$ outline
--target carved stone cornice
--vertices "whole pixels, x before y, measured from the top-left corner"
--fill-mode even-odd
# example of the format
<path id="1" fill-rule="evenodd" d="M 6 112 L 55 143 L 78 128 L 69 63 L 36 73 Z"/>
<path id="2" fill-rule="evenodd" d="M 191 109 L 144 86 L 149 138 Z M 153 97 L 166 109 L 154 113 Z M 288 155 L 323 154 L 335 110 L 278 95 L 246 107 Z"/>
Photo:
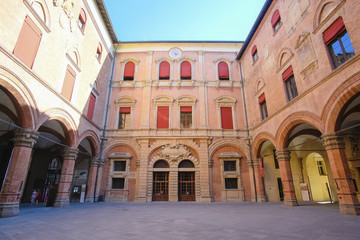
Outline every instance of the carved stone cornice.
<path id="1" fill-rule="evenodd" d="M 186 146 L 182 144 L 178 144 L 171 146 L 170 144 L 166 144 L 161 147 L 161 151 L 159 152 L 159 156 L 167 160 L 173 161 L 177 161 L 180 159 L 186 158 L 190 156 L 191 154 L 190 150 Z"/>
<path id="2" fill-rule="evenodd" d="M 28 129 L 19 129 L 15 131 L 15 135 L 13 139 L 14 145 L 15 146 L 20 146 L 32 148 L 35 144 L 39 136 L 38 132 Z"/>
<path id="3" fill-rule="evenodd" d="M 282 149 L 284 150 L 277 150 L 276 152 L 276 156 L 279 162 L 280 161 L 290 161 L 290 151 L 286 149 Z"/>
<path id="4" fill-rule="evenodd" d="M 326 150 L 339 149 L 345 149 L 345 145 L 344 136 L 340 135 L 332 134 L 325 134 L 321 136 L 323 144 Z"/>
<path id="5" fill-rule="evenodd" d="M 64 149 L 64 153 L 63 156 L 64 160 L 73 160 L 75 161 L 78 155 L 79 150 L 76 148 L 69 148 L 69 147 Z"/>

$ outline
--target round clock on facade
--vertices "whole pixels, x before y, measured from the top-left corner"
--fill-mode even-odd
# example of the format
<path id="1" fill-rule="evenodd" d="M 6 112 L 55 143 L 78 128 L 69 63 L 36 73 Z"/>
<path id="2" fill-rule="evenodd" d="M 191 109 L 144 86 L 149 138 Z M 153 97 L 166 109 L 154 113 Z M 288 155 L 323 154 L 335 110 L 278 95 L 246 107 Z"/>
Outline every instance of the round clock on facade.
<path id="1" fill-rule="evenodd" d="M 180 49 L 176 47 L 172 48 L 169 50 L 169 56 L 174 59 L 177 59 L 181 57 L 182 56 L 182 52 L 181 49 Z"/>

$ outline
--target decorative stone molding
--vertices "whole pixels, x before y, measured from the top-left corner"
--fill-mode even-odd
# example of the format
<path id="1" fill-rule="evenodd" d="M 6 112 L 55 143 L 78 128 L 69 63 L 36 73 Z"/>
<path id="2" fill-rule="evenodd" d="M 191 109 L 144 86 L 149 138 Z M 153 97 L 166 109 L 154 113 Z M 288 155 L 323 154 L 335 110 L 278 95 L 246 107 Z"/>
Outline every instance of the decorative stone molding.
<path id="1" fill-rule="evenodd" d="M 279 161 L 290 161 L 290 151 L 286 149 L 282 149 L 284 150 L 276 150 L 276 156 L 278 160 Z"/>
<path id="2" fill-rule="evenodd" d="M 197 51 L 198 55 L 205 55 L 205 51 L 201 50 L 199 50 Z"/>
<path id="3" fill-rule="evenodd" d="M 149 56 L 153 55 L 154 51 L 146 51 L 146 55 Z"/>
<path id="4" fill-rule="evenodd" d="M 53 0 L 53 5 L 56 7 L 60 6 L 60 2 L 64 2 L 60 0 Z"/>
<path id="5" fill-rule="evenodd" d="M 78 155 L 79 150 L 76 148 L 72 148 L 68 147 L 64 149 L 64 152 L 63 156 L 64 160 L 73 160 L 75 161 Z"/>
<path id="6" fill-rule="evenodd" d="M 224 152 L 223 154 L 222 152 L 219 156 L 219 159 L 223 159 L 234 158 L 242 158 L 242 157 L 239 153 L 235 152 Z"/>
<path id="7" fill-rule="evenodd" d="M 90 166 L 93 167 L 97 166 L 99 164 L 99 160 L 100 160 L 98 156 L 92 156 L 90 159 Z"/>
<path id="8" fill-rule="evenodd" d="M 132 159 L 133 157 L 130 153 L 124 152 L 117 152 L 110 154 L 108 158 L 111 159 Z"/>
<path id="9" fill-rule="evenodd" d="M 177 144 L 172 146 L 169 144 L 167 144 L 161 147 L 161 151 L 159 152 L 159 156 L 167 160 L 173 161 L 177 161 L 180 159 L 186 158 L 190 156 L 191 154 L 190 150 L 186 146 L 182 144 Z"/>
<path id="10" fill-rule="evenodd" d="M 63 0 L 63 2 L 62 7 L 65 13 L 69 19 L 72 17 L 72 11 L 74 7 L 74 1 L 72 0 Z"/>
<path id="11" fill-rule="evenodd" d="M 15 131 L 15 135 L 13 140 L 14 144 L 14 146 L 19 146 L 33 148 L 39 136 L 38 132 L 35 131 L 30 129 L 19 129 Z"/>
<path id="12" fill-rule="evenodd" d="M 210 157 L 208 164 L 209 167 L 212 168 L 214 163 L 214 160 L 211 158 Z"/>
<path id="13" fill-rule="evenodd" d="M 345 149 L 345 143 L 344 138 L 342 135 L 330 134 L 325 134 L 321 137 L 324 146 L 326 150 L 341 149 Z"/>

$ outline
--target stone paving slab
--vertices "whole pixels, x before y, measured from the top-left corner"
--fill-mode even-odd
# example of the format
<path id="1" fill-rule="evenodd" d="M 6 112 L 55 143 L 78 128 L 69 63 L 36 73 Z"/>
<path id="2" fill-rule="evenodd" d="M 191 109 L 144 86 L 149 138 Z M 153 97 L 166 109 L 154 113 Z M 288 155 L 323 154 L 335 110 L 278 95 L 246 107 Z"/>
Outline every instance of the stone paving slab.
<path id="1" fill-rule="evenodd" d="M 25 205 L 20 207 L 20 216 L 12 218 L 0 218 L 0 240 L 14 239 L 35 240 L 48 239 L 54 240 L 61 239 L 123 239 L 130 240 L 134 239 L 149 240 L 169 239 L 173 240 L 182 239 L 213 239 L 276 240 L 300 239 L 323 240 L 360 240 L 360 216 L 348 216 L 339 214 L 337 204 L 299 206 L 295 207 L 288 207 L 278 203 L 172 203 L 164 202 L 142 203 L 101 203 L 73 204 L 65 208 L 32 207 Z"/>

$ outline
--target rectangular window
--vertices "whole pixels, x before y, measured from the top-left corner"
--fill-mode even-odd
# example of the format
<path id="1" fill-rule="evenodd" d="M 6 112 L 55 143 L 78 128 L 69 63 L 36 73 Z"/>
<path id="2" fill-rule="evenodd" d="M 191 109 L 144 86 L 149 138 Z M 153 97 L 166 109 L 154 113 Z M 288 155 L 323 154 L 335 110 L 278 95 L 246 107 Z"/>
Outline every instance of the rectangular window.
<path id="1" fill-rule="evenodd" d="M 225 188 L 228 189 L 238 189 L 238 178 L 225 178 Z"/>
<path id="2" fill-rule="evenodd" d="M 14 49 L 13 54 L 21 60 L 26 65 L 30 68 L 32 68 L 34 60 L 36 56 L 38 50 L 42 35 L 42 32 L 30 18 L 30 17 L 26 16 L 25 20 L 22 27 Z"/>
<path id="3" fill-rule="evenodd" d="M 287 98 L 289 102 L 290 101 L 296 97 L 298 96 L 298 94 L 295 80 L 294 75 L 291 75 L 285 82 L 285 86 L 287 94 Z"/>
<path id="4" fill-rule="evenodd" d="M 71 101 L 72 94 L 75 82 L 76 76 L 76 74 L 74 70 L 68 65 L 67 67 L 64 81 L 61 93 L 67 100 Z"/>
<path id="5" fill-rule="evenodd" d="M 222 129 L 233 129 L 233 123 L 232 112 L 232 108 L 230 107 L 221 107 L 221 121 Z"/>
<path id="6" fill-rule="evenodd" d="M 118 129 L 130 129 L 131 119 L 130 117 L 131 109 L 130 107 L 120 107 L 119 116 Z"/>
<path id="7" fill-rule="evenodd" d="M 126 178 L 112 178 L 112 189 L 124 189 L 125 179 Z"/>
<path id="8" fill-rule="evenodd" d="M 354 49 L 352 45 L 351 41 L 345 27 L 342 17 L 339 17 L 331 26 L 324 31 L 323 36 L 324 41 L 328 48 L 331 58 L 333 64 L 336 69 L 339 66 L 355 55 Z"/>
<path id="9" fill-rule="evenodd" d="M 122 172 L 126 171 L 126 161 L 114 161 L 114 166 L 113 171 L 122 171 Z"/>
<path id="10" fill-rule="evenodd" d="M 323 164 L 325 163 L 322 161 L 317 161 L 317 164 L 319 175 L 323 176 L 326 175 L 326 172 Z"/>
<path id="11" fill-rule="evenodd" d="M 236 171 L 236 161 L 224 161 L 224 171 Z"/>
<path id="12" fill-rule="evenodd" d="M 96 99 L 95 95 L 91 93 L 90 96 L 88 108 L 87 115 L 88 118 L 92 120 L 93 116 L 94 108 L 95 107 Z"/>
<path id="13" fill-rule="evenodd" d="M 267 118 L 268 116 L 267 107 L 265 98 L 265 94 L 264 93 L 260 95 L 259 99 L 259 103 L 261 116 L 261 120 L 263 120 Z"/>
<path id="14" fill-rule="evenodd" d="M 169 128 L 169 106 L 158 106 L 157 111 L 157 128 L 161 129 L 165 129 Z"/>
<path id="15" fill-rule="evenodd" d="M 180 109 L 180 127 L 183 128 L 191 128 L 192 126 L 192 107 L 190 106 L 181 106 Z"/>

